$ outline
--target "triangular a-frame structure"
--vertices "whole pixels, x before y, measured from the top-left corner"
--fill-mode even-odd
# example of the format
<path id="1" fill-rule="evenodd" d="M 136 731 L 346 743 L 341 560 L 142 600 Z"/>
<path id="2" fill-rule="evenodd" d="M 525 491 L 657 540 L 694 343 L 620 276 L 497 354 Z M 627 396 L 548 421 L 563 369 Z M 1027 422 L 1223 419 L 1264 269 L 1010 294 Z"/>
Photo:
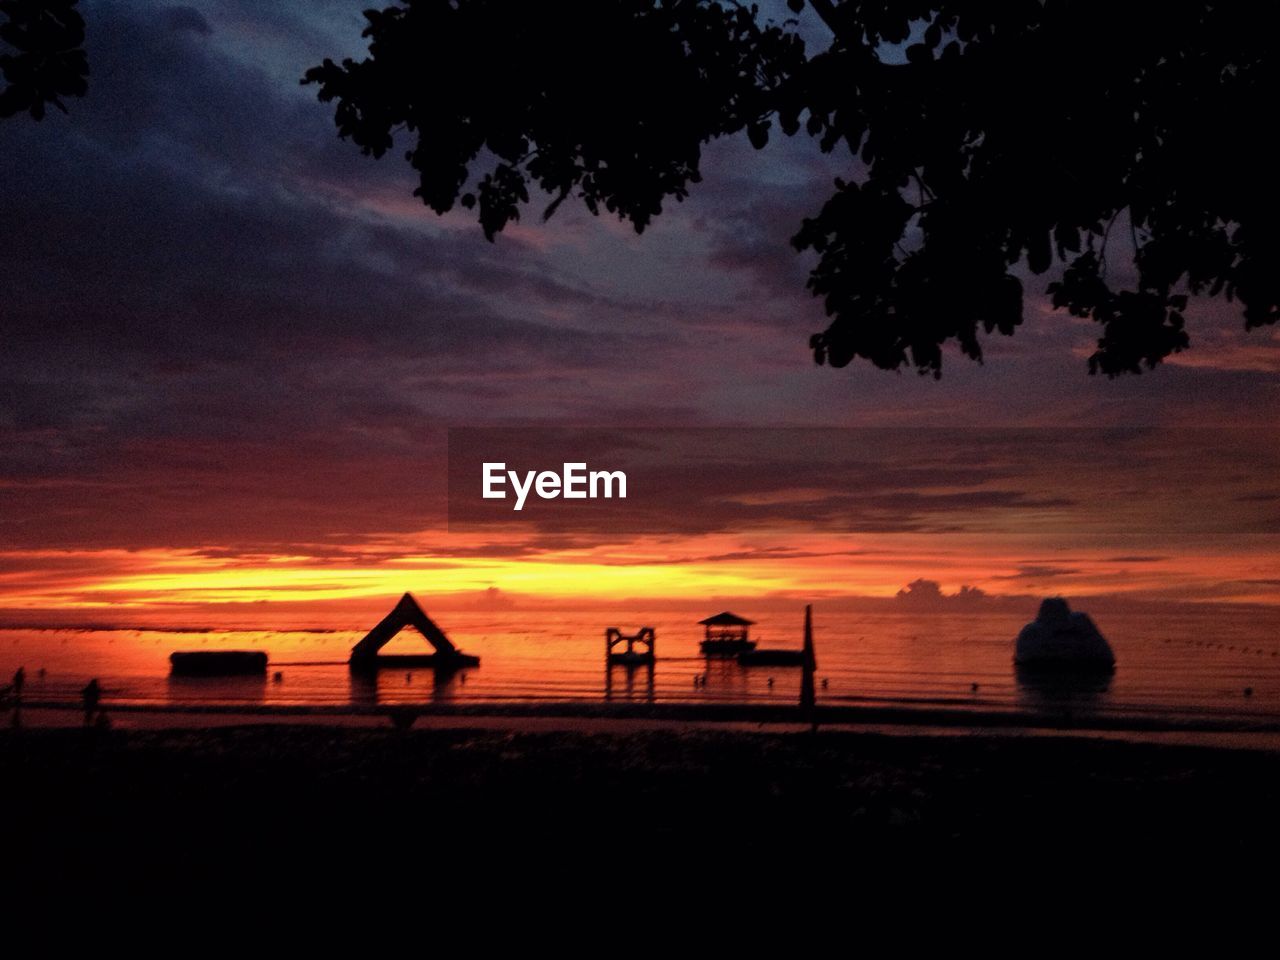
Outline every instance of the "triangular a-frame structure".
<path id="1" fill-rule="evenodd" d="M 405 593 L 393 609 L 358 643 L 352 648 L 349 663 L 351 669 L 377 669 L 382 667 L 429 666 L 440 667 L 477 666 L 480 658 L 460 652 L 443 631 L 422 609 L 410 593 Z M 435 653 L 416 655 L 381 655 L 380 650 L 403 629 L 410 626 L 414 627 L 434 647 Z"/>

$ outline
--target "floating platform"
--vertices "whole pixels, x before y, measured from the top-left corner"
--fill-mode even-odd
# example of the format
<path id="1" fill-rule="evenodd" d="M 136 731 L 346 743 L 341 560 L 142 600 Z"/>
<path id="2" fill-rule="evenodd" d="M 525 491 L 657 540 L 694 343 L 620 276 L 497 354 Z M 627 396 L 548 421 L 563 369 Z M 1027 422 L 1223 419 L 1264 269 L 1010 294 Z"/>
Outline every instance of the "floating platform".
<path id="1" fill-rule="evenodd" d="M 478 656 L 458 652 L 450 654 L 437 654 L 378 655 L 348 661 L 351 672 L 374 672 L 384 669 L 405 669 L 428 668 L 440 670 L 450 670 L 478 666 L 481 660 Z"/>
<path id="2" fill-rule="evenodd" d="M 175 652 L 170 655 L 171 673 L 178 676 L 194 676 L 203 677 L 265 675 L 268 664 L 268 654 L 261 651 L 195 651 L 191 652 Z"/>
<path id="3" fill-rule="evenodd" d="M 805 654 L 803 650 L 775 649 L 757 649 L 742 652 L 738 656 L 738 662 L 743 666 L 794 666 L 799 667 L 804 665 Z"/>
<path id="4" fill-rule="evenodd" d="M 382 669 L 430 668 L 440 670 L 452 670 L 479 665 L 479 657 L 461 652 L 425 613 L 409 593 L 405 593 L 389 614 L 352 648 L 348 663 L 351 673 L 374 673 Z M 386 655 L 379 652 L 403 628 L 410 626 L 416 629 L 436 652 L 426 654 Z"/>

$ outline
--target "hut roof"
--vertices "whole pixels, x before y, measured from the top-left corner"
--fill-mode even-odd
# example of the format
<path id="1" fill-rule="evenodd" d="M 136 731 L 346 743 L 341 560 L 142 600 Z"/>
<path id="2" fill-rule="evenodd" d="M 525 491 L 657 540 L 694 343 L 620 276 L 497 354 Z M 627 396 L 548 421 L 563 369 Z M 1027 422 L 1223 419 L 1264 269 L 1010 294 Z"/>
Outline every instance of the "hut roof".
<path id="1" fill-rule="evenodd" d="M 700 621 L 699 625 L 716 626 L 745 626 L 754 625 L 755 622 L 741 617 L 726 611 Z"/>

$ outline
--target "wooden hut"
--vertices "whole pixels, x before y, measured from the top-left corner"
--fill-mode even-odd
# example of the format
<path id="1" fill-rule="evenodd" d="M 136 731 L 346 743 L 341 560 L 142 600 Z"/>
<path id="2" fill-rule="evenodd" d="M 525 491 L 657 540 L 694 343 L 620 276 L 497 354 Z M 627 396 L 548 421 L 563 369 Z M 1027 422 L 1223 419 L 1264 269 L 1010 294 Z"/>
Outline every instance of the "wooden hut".
<path id="1" fill-rule="evenodd" d="M 756 643 L 749 639 L 749 628 L 754 622 L 727 611 L 718 614 L 698 622 L 704 626 L 704 638 L 700 645 L 702 654 L 712 656 L 735 656 L 746 651 L 754 650 Z"/>
<path id="2" fill-rule="evenodd" d="M 389 614 L 352 648 L 348 665 L 353 672 L 371 672 L 385 667 L 400 668 L 427 667 L 447 669 L 479 665 L 479 657 L 462 653 L 426 614 L 410 594 L 406 592 Z M 413 626 L 434 649 L 434 653 L 402 655 L 383 655 L 379 651 L 406 626 Z"/>

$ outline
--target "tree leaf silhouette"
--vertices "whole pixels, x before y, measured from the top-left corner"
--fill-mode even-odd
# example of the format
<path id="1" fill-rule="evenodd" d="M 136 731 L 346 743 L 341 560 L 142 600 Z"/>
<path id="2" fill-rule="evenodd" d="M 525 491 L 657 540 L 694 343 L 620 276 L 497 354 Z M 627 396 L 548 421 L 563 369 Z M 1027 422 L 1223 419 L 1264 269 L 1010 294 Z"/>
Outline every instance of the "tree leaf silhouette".
<path id="1" fill-rule="evenodd" d="M 809 340 L 817 362 L 841 366 L 861 357 L 881 367 L 940 375 L 945 343 L 981 362 L 983 336 L 1012 334 L 1023 320 L 1024 275 L 1057 272 L 1045 285 L 1054 305 L 1103 327 L 1088 370 L 1110 376 L 1141 372 L 1190 344 L 1183 322 L 1187 293 L 1239 300 L 1247 329 L 1275 322 L 1280 313 L 1280 202 L 1270 166 L 1269 117 L 1279 88 L 1266 14 L 1249 5 L 1201 3 L 1118 8 L 1095 0 L 988 5 L 964 2 L 787 0 L 791 12 L 812 11 L 830 32 L 826 49 L 807 51 L 795 21 L 765 22 L 755 7 L 711 0 L 409 0 L 367 15 L 368 58 L 314 66 L 304 77 L 334 109 L 339 133 L 373 156 L 384 155 L 402 133 L 412 142 L 405 155 L 420 177 L 415 194 L 439 214 L 461 200 L 491 239 L 529 203 L 531 185 L 551 195 L 544 217 L 570 199 L 630 221 L 638 232 L 698 182 L 702 144 L 744 131 L 755 148 L 765 148 L 774 122 L 788 136 L 804 131 L 825 151 L 844 150 L 850 168 L 821 209 L 802 220 L 792 245 L 818 255 L 807 287 L 824 302 L 830 325 Z"/>
<path id="2" fill-rule="evenodd" d="M 85 23 L 77 8 L 78 0 L 0 0 L 0 42 L 0 72 L 6 83 L 0 94 L 0 117 L 7 118 L 26 112 L 35 120 L 44 119 L 47 103 L 67 112 L 62 97 L 81 97 L 87 92 L 88 62 L 84 51 Z"/>

